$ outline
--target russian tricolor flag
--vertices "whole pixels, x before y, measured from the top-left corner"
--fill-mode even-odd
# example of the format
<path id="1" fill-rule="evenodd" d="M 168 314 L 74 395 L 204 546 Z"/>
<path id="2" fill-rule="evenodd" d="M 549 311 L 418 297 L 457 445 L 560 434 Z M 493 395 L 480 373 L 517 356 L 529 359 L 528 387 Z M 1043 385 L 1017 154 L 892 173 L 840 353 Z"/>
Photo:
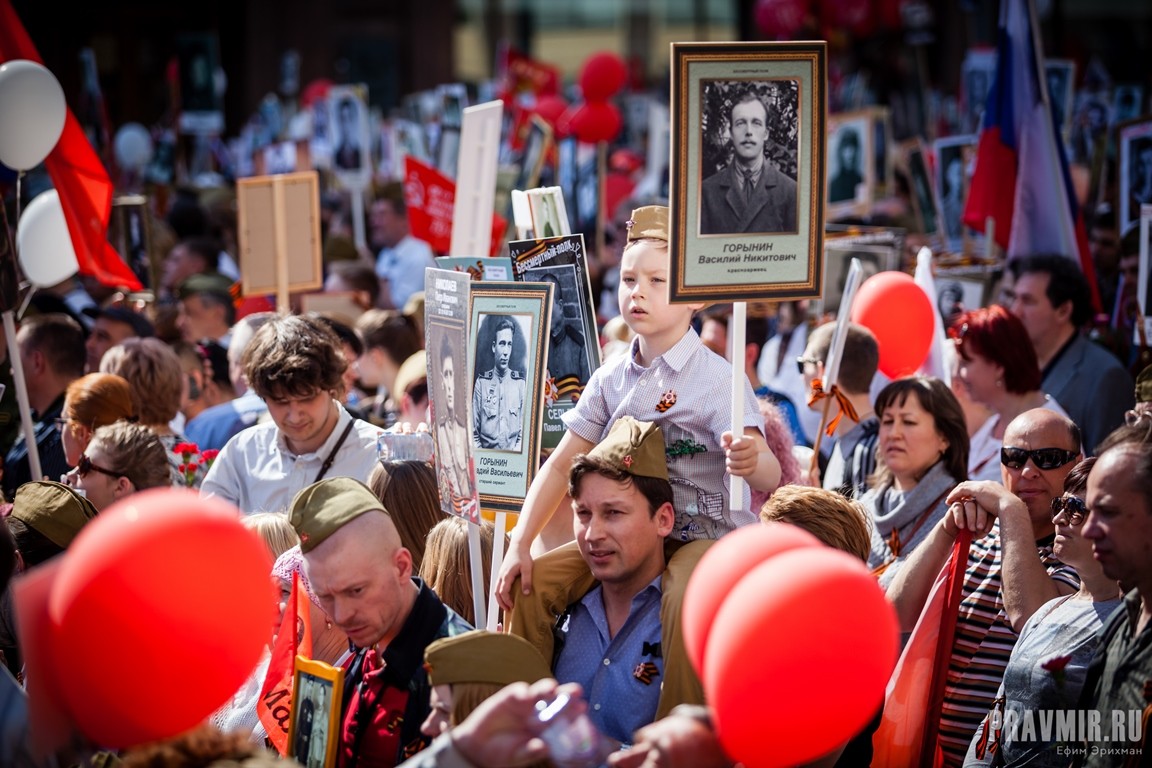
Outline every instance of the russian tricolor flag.
<path id="1" fill-rule="evenodd" d="M 1077 259 L 1096 297 L 1095 278 L 1083 218 L 1073 190 L 1064 147 L 1051 110 L 1032 0 L 1001 0 L 996 77 L 988 95 L 973 178 L 963 217 L 965 225 L 984 232 L 989 216 L 995 221 L 994 238 L 1009 258 L 1038 254 L 1058 254 Z"/>

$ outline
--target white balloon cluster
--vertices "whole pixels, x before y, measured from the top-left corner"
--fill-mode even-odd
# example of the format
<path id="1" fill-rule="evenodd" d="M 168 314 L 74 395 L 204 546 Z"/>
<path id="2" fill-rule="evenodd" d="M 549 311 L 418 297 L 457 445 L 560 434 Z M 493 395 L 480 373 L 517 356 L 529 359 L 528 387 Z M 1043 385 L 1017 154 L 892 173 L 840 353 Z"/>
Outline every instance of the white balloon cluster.
<path id="1" fill-rule="evenodd" d="M 40 64 L 26 60 L 13 60 L 0 65 L 0 162 L 18 171 L 26 171 L 39 165 L 57 145 L 64 128 L 67 112 L 63 90 L 52 73 Z M 38 287 L 54 285 L 76 273 L 78 263 L 58 193 L 52 190 L 37 196 L 28 206 L 17 223 L 17 249 L 21 266 L 27 278 Z"/>

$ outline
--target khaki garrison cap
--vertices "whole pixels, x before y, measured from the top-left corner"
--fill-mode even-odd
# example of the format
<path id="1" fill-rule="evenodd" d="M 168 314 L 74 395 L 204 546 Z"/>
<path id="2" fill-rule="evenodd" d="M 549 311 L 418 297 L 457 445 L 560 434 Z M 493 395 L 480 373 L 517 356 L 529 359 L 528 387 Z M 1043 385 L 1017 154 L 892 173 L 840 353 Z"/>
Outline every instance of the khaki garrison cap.
<path id="1" fill-rule="evenodd" d="M 306 553 L 313 549 L 346 524 L 365 513 L 373 511 L 386 512 L 382 503 L 368 487 L 355 479 L 344 477 L 335 477 L 322 480 L 303 489 L 295 496 L 289 511 L 289 521 L 299 536 L 301 551 Z"/>
<path id="2" fill-rule="evenodd" d="M 609 462 L 618 469 L 632 475 L 659 478 L 667 481 L 669 477 L 667 466 L 665 441 L 661 428 L 653 422 L 643 422 L 626 415 L 616 421 L 605 438 L 586 454 Z"/>

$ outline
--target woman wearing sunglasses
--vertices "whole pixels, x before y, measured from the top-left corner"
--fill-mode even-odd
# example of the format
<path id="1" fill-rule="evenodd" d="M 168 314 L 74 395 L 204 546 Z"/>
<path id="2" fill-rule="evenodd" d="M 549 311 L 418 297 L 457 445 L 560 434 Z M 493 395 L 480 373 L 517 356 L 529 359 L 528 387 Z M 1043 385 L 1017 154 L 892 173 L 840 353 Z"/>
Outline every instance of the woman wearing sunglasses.
<path id="1" fill-rule="evenodd" d="M 947 511 L 946 496 L 954 486 L 965 479 L 968 462 L 968 437 L 964 415 L 952 391 L 940 380 L 924 377 L 909 377 L 891 382 L 876 396 L 875 411 L 879 416 L 877 469 L 870 480 L 871 488 L 860 500 L 872 517 L 871 551 L 868 561 L 885 589 L 890 584 L 899 568 L 918 544 L 923 541 Z"/>
<path id="2" fill-rule="evenodd" d="M 1042 378 L 1033 346 L 1022 323 L 1001 306 L 994 306 L 963 312 L 949 329 L 949 336 L 956 342 L 958 378 L 971 400 L 991 410 L 993 415 L 971 436 L 968 470 L 969 479 L 1000 481 L 999 456 L 1005 429 L 1010 422 L 1023 412 L 1036 408 L 1048 408 L 1067 416 L 1063 408 L 1052 398 L 1040 390 Z"/>
<path id="3" fill-rule="evenodd" d="M 102 510 L 117 500 L 133 493 L 151 488 L 171 486 L 167 452 L 156 433 L 142 425 L 120 421 L 95 430 L 84 453 L 79 456 L 75 468 L 65 476 L 65 482 L 86 496 L 98 510 Z"/>
<path id="4" fill-rule="evenodd" d="M 964 766 L 1067 766 L 1069 755 L 1058 753 L 1058 741 L 1043 741 L 1038 712 L 1073 711 L 1084 683 L 1087 667 L 1098 643 L 1097 633 L 1110 613 L 1121 604 L 1118 583 L 1107 578 L 1093 555 L 1092 543 L 1080 535 L 1087 511 L 1082 499 L 1095 457 L 1081 461 L 1066 477 L 1063 496 L 1052 499 L 1052 518 L 1055 529 L 1054 554 L 1064 563 L 1076 569 L 1082 582 L 1077 592 L 1048 601 L 1027 621 L 1011 654 L 994 707 L 999 729 L 988 727 L 992 712 L 979 727 L 969 748 Z"/>

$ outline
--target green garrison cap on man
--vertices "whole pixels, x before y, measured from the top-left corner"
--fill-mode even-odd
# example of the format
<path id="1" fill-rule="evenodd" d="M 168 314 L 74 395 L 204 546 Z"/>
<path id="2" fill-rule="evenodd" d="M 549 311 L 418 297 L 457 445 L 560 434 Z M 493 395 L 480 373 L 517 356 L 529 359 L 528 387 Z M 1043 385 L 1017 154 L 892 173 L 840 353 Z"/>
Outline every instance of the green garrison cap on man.
<path id="1" fill-rule="evenodd" d="M 382 503 L 365 484 L 349 477 L 335 477 L 320 481 L 301 490 L 293 500 L 289 513 L 289 521 L 300 537 L 302 553 L 308 553 L 346 524 L 367 512 L 376 511 L 387 513 Z"/>

